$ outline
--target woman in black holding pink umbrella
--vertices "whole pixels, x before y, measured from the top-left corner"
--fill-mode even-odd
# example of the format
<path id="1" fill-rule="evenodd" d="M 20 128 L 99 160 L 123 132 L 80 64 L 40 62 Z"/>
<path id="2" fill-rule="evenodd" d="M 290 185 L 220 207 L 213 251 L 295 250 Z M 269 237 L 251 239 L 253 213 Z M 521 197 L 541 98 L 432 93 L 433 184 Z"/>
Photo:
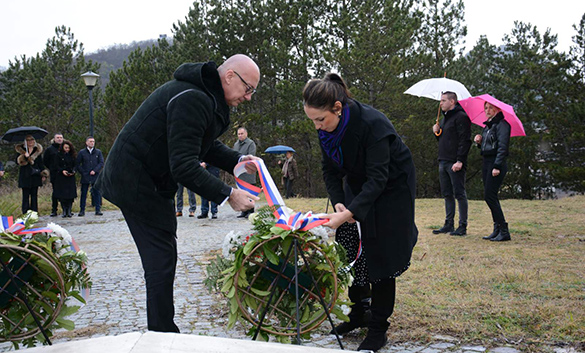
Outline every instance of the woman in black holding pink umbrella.
<path id="1" fill-rule="evenodd" d="M 484 198 L 491 212 L 494 226 L 493 232 L 489 235 L 482 238 L 493 241 L 507 241 L 511 240 L 509 229 L 499 201 L 498 194 L 504 178 L 508 170 L 507 161 L 509 153 L 510 136 L 526 136 L 521 122 L 515 113 L 513 107 L 494 98 L 487 94 L 460 101 L 461 106 L 466 110 L 472 122 L 484 127 L 482 133 L 475 136 L 474 141 L 480 149 L 483 157 L 482 178 L 484 185 Z"/>

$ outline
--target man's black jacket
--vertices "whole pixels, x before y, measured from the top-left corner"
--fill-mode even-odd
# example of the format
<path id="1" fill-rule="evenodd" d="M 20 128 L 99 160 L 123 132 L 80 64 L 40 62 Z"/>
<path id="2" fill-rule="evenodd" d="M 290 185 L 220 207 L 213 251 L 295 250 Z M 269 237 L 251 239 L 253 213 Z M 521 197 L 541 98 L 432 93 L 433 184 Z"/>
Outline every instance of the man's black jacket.
<path id="1" fill-rule="evenodd" d="M 466 165 L 468 153 L 471 146 L 471 121 L 466 113 L 459 103 L 456 103 L 455 108 L 443 113 L 444 116 L 440 124 L 442 131 L 441 135 L 437 137 L 439 142 L 438 160 L 441 161 L 455 162 L 459 161 Z"/>

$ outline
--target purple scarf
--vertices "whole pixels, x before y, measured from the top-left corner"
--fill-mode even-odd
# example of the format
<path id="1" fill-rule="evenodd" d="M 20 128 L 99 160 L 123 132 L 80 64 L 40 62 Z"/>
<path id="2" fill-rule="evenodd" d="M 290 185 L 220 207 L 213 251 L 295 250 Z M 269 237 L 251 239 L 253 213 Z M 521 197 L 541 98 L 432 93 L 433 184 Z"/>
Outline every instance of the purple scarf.
<path id="1" fill-rule="evenodd" d="M 321 130 L 318 131 L 318 133 L 321 145 L 326 153 L 337 165 L 342 166 L 343 164 L 343 156 L 340 145 L 346 131 L 349 120 L 349 106 L 346 104 L 343 109 L 340 117 L 340 121 L 336 129 L 332 132 L 328 132 Z"/>

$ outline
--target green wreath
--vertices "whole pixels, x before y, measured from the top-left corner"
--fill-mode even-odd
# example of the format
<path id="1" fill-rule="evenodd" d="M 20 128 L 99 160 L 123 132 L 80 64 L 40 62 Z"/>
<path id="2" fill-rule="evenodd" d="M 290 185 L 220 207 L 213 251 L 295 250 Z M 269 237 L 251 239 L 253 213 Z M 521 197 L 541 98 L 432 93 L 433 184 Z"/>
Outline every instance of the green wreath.
<path id="1" fill-rule="evenodd" d="M 349 320 L 340 307 L 347 302 L 338 302 L 338 297 L 348 286 L 352 276 L 347 269 L 347 263 L 344 248 L 324 235 L 318 235 L 311 231 L 290 231 L 275 226 L 276 220 L 273 214 L 273 208 L 265 207 L 249 217 L 254 225 L 252 234 L 230 232 L 224 241 L 224 249 L 223 256 L 217 256 L 207 268 L 208 277 L 205 283 L 210 290 L 218 290 L 226 296 L 229 306 L 228 329 L 232 328 L 238 320 L 252 325 L 247 335 L 253 335 L 267 306 L 268 308 L 261 327 L 260 335 L 266 342 L 271 334 L 280 342 L 290 342 L 290 337 L 297 334 L 296 300 L 294 242 L 298 242 L 298 252 L 304 254 L 297 256 L 299 301 L 299 324 L 301 336 L 305 338 L 324 321 L 329 313 L 344 321 Z"/>
<path id="2" fill-rule="evenodd" d="M 48 337 L 52 336 L 53 330 L 61 328 L 72 330 L 76 325 L 65 317 L 77 312 L 80 306 L 70 299 L 75 299 L 84 304 L 85 300 L 80 294 L 80 290 L 90 288 L 92 284 L 86 267 L 87 257 L 84 252 L 71 250 L 71 238 L 67 231 L 54 224 L 49 224 L 53 231 L 49 233 L 42 232 L 23 235 L 4 231 L 0 232 L 0 260 L 5 265 L 0 268 L 0 342 L 11 341 L 17 350 L 20 345 L 32 347 L 38 342 L 47 343 L 42 334 L 38 324 L 42 327 Z M 21 220 L 27 229 L 31 228 L 38 218 L 36 212 L 29 211 Z M 8 271 L 15 275 L 13 280 Z"/>

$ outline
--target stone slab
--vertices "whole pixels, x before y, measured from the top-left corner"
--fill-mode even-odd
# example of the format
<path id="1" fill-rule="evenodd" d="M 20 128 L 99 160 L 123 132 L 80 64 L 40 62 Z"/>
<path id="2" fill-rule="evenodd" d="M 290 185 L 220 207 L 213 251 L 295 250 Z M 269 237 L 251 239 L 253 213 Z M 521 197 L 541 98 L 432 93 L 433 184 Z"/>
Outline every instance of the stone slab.
<path id="1" fill-rule="evenodd" d="M 272 343 L 237 339 L 222 338 L 206 336 L 170 333 L 150 332 L 143 333 L 128 333 L 117 336 L 108 336 L 68 342 L 47 346 L 25 349 L 21 350 L 26 353 L 101 353 L 105 352 L 110 353 L 228 353 L 232 352 L 245 353 L 327 353 L 342 352 L 341 350 L 333 349 Z"/>

